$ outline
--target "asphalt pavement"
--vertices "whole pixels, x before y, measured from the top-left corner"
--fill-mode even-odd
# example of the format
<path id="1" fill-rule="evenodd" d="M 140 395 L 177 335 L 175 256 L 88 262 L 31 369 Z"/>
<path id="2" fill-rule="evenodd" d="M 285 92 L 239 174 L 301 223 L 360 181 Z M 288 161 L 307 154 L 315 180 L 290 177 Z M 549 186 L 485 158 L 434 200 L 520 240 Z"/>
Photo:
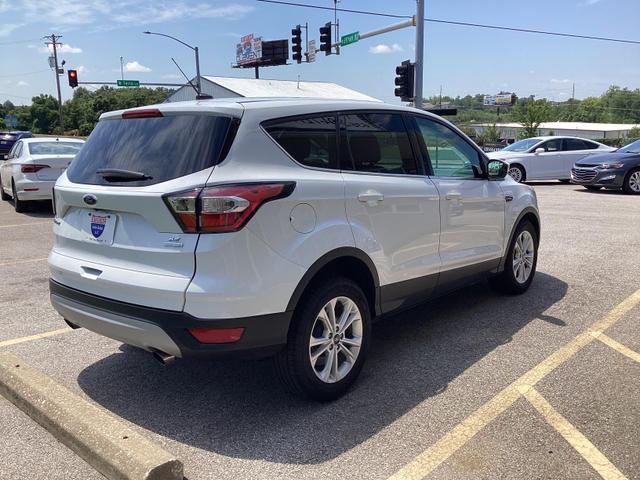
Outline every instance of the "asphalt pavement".
<path id="1" fill-rule="evenodd" d="M 481 283 L 375 324 L 371 354 L 355 388 L 340 400 L 323 405 L 292 398 L 281 389 L 268 361 L 213 361 L 180 360 L 165 368 L 146 353 L 81 329 L 37 337 L 66 327 L 48 302 L 46 257 L 52 244 L 51 215 L 46 203 L 30 214 L 15 214 L 9 201 L 0 203 L 0 351 L 11 351 L 85 399 L 109 411 L 182 460 L 188 480 L 221 479 L 411 479 L 640 478 L 640 362 L 633 354 L 640 352 L 640 304 L 627 299 L 640 289 L 640 198 L 613 192 L 591 192 L 576 186 L 552 182 L 535 184 L 541 209 L 542 231 L 537 274 L 529 291 L 522 296 L 502 296 Z M 0 479 L 38 479 L 101 478 L 98 474 L 12 405 L 0 398 Z M 527 391 L 513 396 L 513 383 L 537 373 L 549 358 L 562 360 Z M 563 347 L 586 333 L 594 340 L 568 352 Z M 600 339 L 592 326 L 603 319 L 610 320 Z M 627 310 L 614 309 L 627 300 Z"/>

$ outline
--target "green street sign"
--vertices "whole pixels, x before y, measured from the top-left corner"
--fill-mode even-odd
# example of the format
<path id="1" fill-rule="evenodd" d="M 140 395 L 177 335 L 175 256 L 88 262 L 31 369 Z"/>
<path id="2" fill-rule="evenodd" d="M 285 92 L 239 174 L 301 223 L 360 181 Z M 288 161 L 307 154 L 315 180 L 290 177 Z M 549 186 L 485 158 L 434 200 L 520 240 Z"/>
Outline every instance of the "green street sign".
<path id="1" fill-rule="evenodd" d="M 355 32 L 342 36 L 341 37 L 341 46 L 345 46 L 356 42 L 359 41 L 360 36 L 359 32 Z"/>
<path id="2" fill-rule="evenodd" d="M 140 81 L 138 80 L 117 80 L 117 86 L 124 87 L 139 87 L 140 85 Z"/>

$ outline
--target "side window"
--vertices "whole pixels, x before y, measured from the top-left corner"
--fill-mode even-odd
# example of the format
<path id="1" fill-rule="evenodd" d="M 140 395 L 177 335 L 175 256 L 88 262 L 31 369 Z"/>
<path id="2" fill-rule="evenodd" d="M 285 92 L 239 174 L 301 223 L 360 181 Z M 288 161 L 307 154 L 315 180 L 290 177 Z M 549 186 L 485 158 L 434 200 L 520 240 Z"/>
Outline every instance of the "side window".
<path id="1" fill-rule="evenodd" d="M 596 143 L 588 141 L 584 141 L 585 144 L 587 149 L 598 149 L 599 147 L 600 146 Z"/>
<path id="2" fill-rule="evenodd" d="M 264 127 L 268 134 L 293 158 L 300 163 L 306 166 L 320 168 L 338 169 L 336 119 L 335 115 L 327 115 L 301 118 L 280 120 L 268 123 Z"/>
<path id="3" fill-rule="evenodd" d="M 537 148 L 544 148 L 546 153 L 547 152 L 555 152 L 562 151 L 562 139 L 553 139 L 545 142 L 539 147 Z"/>
<path id="4" fill-rule="evenodd" d="M 21 142 L 17 142 L 15 146 L 15 148 L 13 152 L 13 158 L 19 158 L 21 155 L 23 143 Z"/>
<path id="5" fill-rule="evenodd" d="M 585 150 L 589 148 L 585 142 L 581 140 L 577 139 L 570 138 L 565 140 L 566 144 L 566 150 L 570 151 L 581 150 Z"/>
<path id="6" fill-rule="evenodd" d="M 459 134 L 442 124 L 423 117 L 415 117 L 418 130 L 418 141 L 427 153 L 435 176 L 469 178 L 480 177 L 482 173 L 481 160 L 479 153 L 465 140 Z"/>
<path id="7" fill-rule="evenodd" d="M 401 115 L 388 113 L 358 113 L 344 115 L 341 143 L 343 144 L 342 155 L 344 162 L 351 161 L 353 170 L 364 172 L 391 174 L 408 174 L 415 175 L 419 174 L 417 163 L 411 147 L 410 139 Z M 349 169 L 349 165 L 345 165 L 343 169 Z"/>

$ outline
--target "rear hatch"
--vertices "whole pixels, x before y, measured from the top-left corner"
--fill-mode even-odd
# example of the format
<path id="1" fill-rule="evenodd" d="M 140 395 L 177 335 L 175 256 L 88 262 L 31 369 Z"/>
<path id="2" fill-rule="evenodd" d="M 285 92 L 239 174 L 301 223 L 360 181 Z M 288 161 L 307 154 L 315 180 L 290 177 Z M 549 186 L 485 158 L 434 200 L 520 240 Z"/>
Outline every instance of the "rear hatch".
<path id="1" fill-rule="evenodd" d="M 55 242 L 50 259 L 52 279 L 73 288 L 120 301 L 171 310 L 182 310 L 184 303 L 184 294 L 195 271 L 195 252 L 199 233 L 186 233 L 175 210 L 165 198 L 175 192 L 191 191 L 207 182 L 216 164 L 223 159 L 235 131 L 236 120 L 231 116 L 209 111 L 203 114 L 174 111 L 162 113 L 158 110 L 132 110 L 100 121 L 79 153 L 56 185 L 54 197 L 56 211 Z"/>

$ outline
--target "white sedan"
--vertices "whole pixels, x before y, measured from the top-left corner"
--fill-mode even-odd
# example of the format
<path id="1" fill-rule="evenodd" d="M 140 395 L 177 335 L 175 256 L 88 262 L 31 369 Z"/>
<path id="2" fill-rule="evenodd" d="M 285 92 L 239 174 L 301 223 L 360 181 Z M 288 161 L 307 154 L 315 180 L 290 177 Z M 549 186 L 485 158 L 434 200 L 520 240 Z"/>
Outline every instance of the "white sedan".
<path id="1" fill-rule="evenodd" d="M 58 137 L 60 138 L 47 137 L 39 138 L 24 138 L 15 143 L 8 155 L 6 160 L 0 161 L 0 194 L 3 201 L 12 198 L 16 212 L 22 212 L 26 210 L 28 201 L 52 199 L 52 189 L 57 179 L 66 169 L 85 142 L 81 139 Z"/>
<path id="2" fill-rule="evenodd" d="M 501 160 L 509 164 L 509 175 L 520 183 L 526 180 L 559 180 L 567 182 L 571 179 L 571 169 L 575 162 L 591 154 L 602 153 L 615 150 L 615 148 L 590 140 L 574 137 L 548 136 L 541 136 L 518 141 L 499 151 L 487 153 L 489 158 Z"/>

